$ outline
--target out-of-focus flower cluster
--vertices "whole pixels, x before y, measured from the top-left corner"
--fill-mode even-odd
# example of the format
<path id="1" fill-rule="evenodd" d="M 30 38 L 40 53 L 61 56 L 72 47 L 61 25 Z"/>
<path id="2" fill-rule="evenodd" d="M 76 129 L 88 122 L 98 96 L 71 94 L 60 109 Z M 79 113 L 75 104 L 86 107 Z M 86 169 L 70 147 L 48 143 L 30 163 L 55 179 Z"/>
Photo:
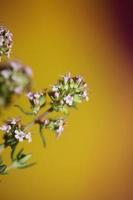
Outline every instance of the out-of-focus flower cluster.
<path id="1" fill-rule="evenodd" d="M 24 129 L 24 127 L 21 123 L 20 119 L 10 119 L 12 120 L 7 120 L 4 125 L 3 124 L 0 128 L 0 130 L 4 132 L 4 136 L 3 137 L 4 141 L 4 145 L 5 147 L 10 146 L 12 148 L 18 144 L 19 142 L 23 142 L 24 140 L 28 140 L 28 142 L 31 142 L 32 141 L 31 134 L 30 132 L 26 133 Z"/>
<path id="2" fill-rule="evenodd" d="M 7 105 L 9 102 L 10 104 L 12 94 L 16 94 L 20 95 L 21 93 L 30 89 L 31 83 L 32 71 L 30 67 L 25 65 L 18 61 L 10 61 L 6 63 L 1 63 L 0 66 L 0 106 Z"/>
<path id="3" fill-rule="evenodd" d="M 52 101 L 51 103 L 53 110 L 58 111 L 60 111 L 65 113 L 69 112 L 67 110 L 68 107 L 76 107 L 77 103 L 80 103 L 85 100 L 87 101 L 89 100 L 87 88 L 87 85 L 83 78 L 84 77 L 78 76 L 72 77 L 70 73 L 66 75 L 55 84 L 49 92 L 49 95 Z"/>
<path id="4" fill-rule="evenodd" d="M 8 29 L 3 26 L 0 26 L 0 59 L 3 55 L 4 57 L 4 55 L 9 57 L 10 55 L 13 43 L 12 34 Z"/>
<path id="5" fill-rule="evenodd" d="M 59 119 L 46 119 L 43 121 L 43 125 L 44 127 L 53 131 L 55 131 L 55 132 L 57 135 L 58 138 L 62 133 L 64 130 L 65 120 L 62 118 Z"/>
<path id="6" fill-rule="evenodd" d="M 28 98 L 31 104 L 33 111 L 34 114 L 37 114 L 44 105 L 45 105 L 46 101 L 46 92 L 29 92 L 27 95 Z"/>

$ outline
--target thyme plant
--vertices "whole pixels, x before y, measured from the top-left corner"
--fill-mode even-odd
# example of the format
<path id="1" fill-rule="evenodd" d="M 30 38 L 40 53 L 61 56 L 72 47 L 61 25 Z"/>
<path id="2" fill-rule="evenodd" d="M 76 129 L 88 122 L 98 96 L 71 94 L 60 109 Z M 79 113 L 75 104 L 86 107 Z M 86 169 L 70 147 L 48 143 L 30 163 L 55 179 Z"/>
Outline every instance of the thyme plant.
<path id="1" fill-rule="evenodd" d="M 14 117 L 6 120 L 0 127 L 1 132 L 3 140 L 3 143 L 0 144 L 0 175 L 8 174 L 10 170 L 16 168 L 21 169 L 26 168 L 35 164 L 34 162 L 28 162 L 31 158 L 32 154 L 26 153 L 23 148 L 19 150 L 19 144 L 25 141 L 31 143 L 33 138 L 31 128 L 38 125 L 38 131 L 45 148 L 46 144 L 44 133 L 44 130 L 52 130 L 55 134 L 58 139 L 64 130 L 64 127 L 66 123 L 66 119 L 70 108 L 76 108 L 79 103 L 89 100 L 88 96 L 87 85 L 83 77 L 79 76 L 73 76 L 72 77 L 70 73 L 63 76 L 49 89 L 38 91 L 28 90 L 26 97 L 29 102 L 29 109 L 25 110 L 21 105 L 15 105 L 20 111 L 26 115 L 32 116 L 32 120 L 26 123 L 27 124 L 23 123 L 23 119 L 19 117 Z M 1 68 L 0 69 L 0 78 L 2 77 L 4 81 L 1 83 L 0 88 L 3 87 L 4 88 L 1 97 L 4 96 L 5 91 L 10 94 L 10 92 L 21 94 L 22 91 L 30 85 L 31 72 L 30 68 L 24 66 L 19 62 L 14 61 L 10 61 Z M 3 45 L 8 44 L 3 40 L 6 40 L 5 33 L 1 32 L 2 36 L 0 35 L 0 48 L 1 56 L 9 56 L 10 49 L 7 51 L 2 49 L 7 48 Z M 7 165 L 2 158 L 2 154 L 7 147 L 10 147 L 10 152 L 11 164 Z M 59 114 L 60 117 L 51 117 L 54 112 Z"/>

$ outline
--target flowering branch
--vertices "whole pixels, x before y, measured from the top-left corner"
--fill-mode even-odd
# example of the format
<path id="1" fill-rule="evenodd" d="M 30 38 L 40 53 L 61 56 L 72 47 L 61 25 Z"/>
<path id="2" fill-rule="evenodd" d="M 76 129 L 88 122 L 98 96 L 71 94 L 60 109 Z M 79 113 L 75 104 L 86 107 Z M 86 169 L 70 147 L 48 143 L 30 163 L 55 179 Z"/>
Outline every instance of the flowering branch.
<path id="1" fill-rule="evenodd" d="M 52 130 L 55 134 L 58 139 L 64 130 L 64 127 L 66 123 L 66 118 L 70 108 L 76 108 L 78 103 L 89 100 L 88 96 L 87 85 L 83 77 L 79 76 L 71 76 L 70 72 L 69 74 L 62 76 L 52 88 L 45 90 L 34 92 L 30 90 L 27 94 L 27 99 L 30 104 L 30 111 L 25 111 L 25 109 L 19 105 L 15 105 L 24 115 L 30 115 L 34 118 L 31 121 L 25 124 L 23 123 L 21 118 L 16 117 L 11 119 L 6 120 L 0 128 L 3 134 L 3 142 L 0 146 L 0 174 L 6 174 L 12 169 L 17 168 L 22 169 L 33 165 L 36 163 L 28 163 L 32 155 L 30 154 L 26 154 L 23 149 L 18 150 L 19 148 L 19 144 L 25 141 L 32 142 L 32 134 L 30 130 L 32 128 L 36 125 L 39 127 L 39 131 L 42 142 L 45 147 L 46 145 L 43 129 Z M 9 92 L 10 91 L 20 93 L 28 87 L 28 89 L 31 82 L 31 72 L 30 68 L 22 66 L 19 62 L 10 61 L 6 67 L 0 68 L 0 78 L 3 77 L 4 82 L 2 82 L 2 85 L 7 86 Z M 10 154 L 11 161 L 11 165 L 7 166 L 2 159 L 2 152 L 8 147 L 11 149 Z M 4 45 L 3 40 L 5 39 L 2 34 L 2 40 L 0 36 L 0 46 L 1 56 L 6 53 L 2 50 L 2 45 Z M 60 117 L 57 118 L 52 115 L 54 112 L 59 113 Z"/>

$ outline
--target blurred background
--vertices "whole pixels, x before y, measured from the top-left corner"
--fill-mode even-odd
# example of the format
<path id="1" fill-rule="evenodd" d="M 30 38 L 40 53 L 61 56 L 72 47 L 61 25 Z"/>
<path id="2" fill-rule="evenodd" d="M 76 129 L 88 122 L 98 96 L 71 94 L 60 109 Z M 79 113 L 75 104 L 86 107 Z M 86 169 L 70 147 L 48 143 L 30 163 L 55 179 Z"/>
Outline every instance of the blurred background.
<path id="1" fill-rule="evenodd" d="M 133 97 L 133 35 L 133 5 L 132 1 L 111 1 L 69 0 L 32 0 L 26 1 L 8 0 L 4 1 L 0 1 L 0 24 L 5 25 L 14 33 L 14 43 L 13 52 L 11 58 L 17 58 L 30 65 L 34 72 L 34 88 L 39 89 L 45 88 L 55 83 L 59 76 L 67 72 L 84 76 L 89 86 L 90 94 L 90 101 L 79 106 L 78 110 L 71 110 L 66 129 L 58 142 L 52 132 L 46 132 L 47 144 L 47 148 L 43 149 L 37 129 L 33 129 L 34 135 L 32 144 L 25 144 L 25 149 L 29 152 L 33 152 L 33 159 L 39 163 L 35 166 L 25 170 L 14 170 L 9 176 L 0 177 L 0 200 L 18 200 L 28 199 L 53 200 L 57 199 L 62 200 L 129 200 L 133 198 L 133 175 L 132 171 L 133 165 L 133 140 L 132 127 L 133 111 L 132 107 Z M 1 122 L 8 117 L 16 116 L 21 114 L 16 108 L 10 107 L 0 117 Z M 25 106 L 29 106 L 24 96 L 14 102 Z M 4 156 L 7 160 L 8 151 Z M 29 119 L 26 116 L 25 121 Z"/>

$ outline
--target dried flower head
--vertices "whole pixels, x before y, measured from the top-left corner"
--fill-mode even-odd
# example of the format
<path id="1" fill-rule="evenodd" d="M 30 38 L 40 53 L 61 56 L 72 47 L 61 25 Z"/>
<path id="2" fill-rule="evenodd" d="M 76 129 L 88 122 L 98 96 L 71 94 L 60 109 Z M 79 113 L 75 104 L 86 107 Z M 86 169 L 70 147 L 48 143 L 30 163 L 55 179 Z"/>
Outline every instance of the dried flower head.
<path id="1" fill-rule="evenodd" d="M 4 55 L 9 57 L 10 55 L 13 43 L 12 34 L 6 27 L 2 26 L 0 26 L 0 59 L 3 55 L 4 57 Z"/>

